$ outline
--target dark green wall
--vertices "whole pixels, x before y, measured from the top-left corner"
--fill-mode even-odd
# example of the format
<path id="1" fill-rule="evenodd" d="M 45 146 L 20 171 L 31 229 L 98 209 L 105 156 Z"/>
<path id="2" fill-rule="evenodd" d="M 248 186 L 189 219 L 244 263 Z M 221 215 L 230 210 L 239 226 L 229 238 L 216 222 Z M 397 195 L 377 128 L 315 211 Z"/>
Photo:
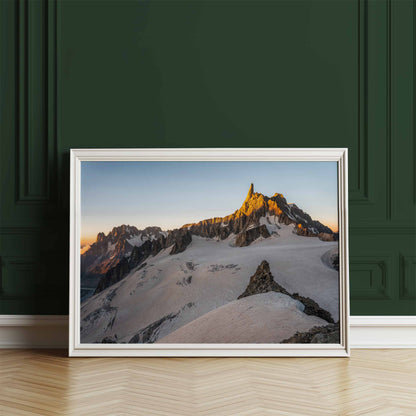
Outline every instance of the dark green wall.
<path id="1" fill-rule="evenodd" d="M 349 147 L 351 307 L 352 314 L 387 315 L 416 314 L 416 156 L 414 114 L 415 90 L 415 5 L 411 0 L 343 1 L 256 1 L 252 0 L 150 1 L 19 1 L 1 0 L 1 9 L 1 165 L 0 246 L 1 274 L 0 313 L 66 314 L 68 293 L 68 208 L 69 148 L 74 147 Z"/>

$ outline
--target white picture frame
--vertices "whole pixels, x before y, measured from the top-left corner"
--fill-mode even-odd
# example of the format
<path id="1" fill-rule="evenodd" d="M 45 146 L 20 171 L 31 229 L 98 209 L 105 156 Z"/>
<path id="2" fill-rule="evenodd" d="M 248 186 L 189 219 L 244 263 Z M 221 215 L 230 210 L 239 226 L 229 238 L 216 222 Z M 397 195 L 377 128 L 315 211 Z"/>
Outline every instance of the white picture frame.
<path id="1" fill-rule="evenodd" d="M 160 148 L 158 149 L 71 149 L 70 154 L 70 279 L 69 322 L 69 356 L 85 357 L 89 356 L 172 357 L 216 356 L 279 357 L 298 356 L 307 357 L 348 357 L 350 353 L 349 342 L 349 279 L 348 256 L 348 170 L 347 162 L 348 154 L 347 148 L 175 148 Z M 335 161 L 338 165 L 338 210 L 339 232 L 339 288 L 340 344 L 160 344 L 86 344 L 80 342 L 80 249 L 81 177 L 81 163 L 85 161 Z"/>

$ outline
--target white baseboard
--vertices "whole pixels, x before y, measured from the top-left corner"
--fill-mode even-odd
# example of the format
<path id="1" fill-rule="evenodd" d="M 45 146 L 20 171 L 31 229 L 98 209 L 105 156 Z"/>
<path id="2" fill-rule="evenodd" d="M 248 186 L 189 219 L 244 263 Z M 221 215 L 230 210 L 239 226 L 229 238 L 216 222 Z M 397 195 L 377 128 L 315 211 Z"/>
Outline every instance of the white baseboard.
<path id="1" fill-rule="evenodd" d="M 68 317 L 64 315 L 0 315 L 0 348 L 68 348 Z M 416 348 L 416 316 L 350 316 L 350 330 L 351 348 Z"/>
<path id="2" fill-rule="evenodd" d="M 68 316 L 64 315 L 0 315 L 0 348 L 66 348 L 68 345 Z"/>
<path id="3" fill-rule="evenodd" d="M 416 348 L 416 316 L 350 316 L 350 332 L 351 348 Z"/>

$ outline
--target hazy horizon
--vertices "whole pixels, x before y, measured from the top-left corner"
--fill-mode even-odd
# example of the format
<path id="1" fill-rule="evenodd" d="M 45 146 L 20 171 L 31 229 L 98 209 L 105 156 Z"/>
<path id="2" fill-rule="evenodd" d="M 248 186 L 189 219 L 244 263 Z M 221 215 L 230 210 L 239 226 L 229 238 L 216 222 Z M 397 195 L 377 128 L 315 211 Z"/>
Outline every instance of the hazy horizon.
<path id="1" fill-rule="evenodd" d="M 337 162 L 198 162 L 81 162 L 81 238 L 82 244 L 94 242 L 99 231 L 108 234 L 114 226 L 128 224 L 141 229 L 147 226 L 158 226 L 165 230 L 178 228 L 187 223 L 197 222 L 204 219 L 229 215 L 239 208 L 245 199 L 251 183 L 254 183 L 254 191 L 270 197 L 277 192 L 306 212 L 314 219 L 328 226 L 334 231 L 338 231 L 337 188 Z"/>

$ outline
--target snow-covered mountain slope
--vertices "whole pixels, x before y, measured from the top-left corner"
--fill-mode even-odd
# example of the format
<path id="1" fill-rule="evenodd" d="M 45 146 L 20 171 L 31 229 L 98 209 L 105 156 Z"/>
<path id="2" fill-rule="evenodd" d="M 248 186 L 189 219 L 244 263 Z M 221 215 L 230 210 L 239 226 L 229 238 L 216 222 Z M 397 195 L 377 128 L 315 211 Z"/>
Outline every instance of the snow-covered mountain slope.
<path id="1" fill-rule="evenodd" d="M 207 313 L 157 341 L 159 343 L 279 343 L 293 335 L 297 331 L 307 331 L 315 326 L 327 325 L 326 321 L 315 316 L 303 314 L 304 305 L 284 294 L 273 292 L 268 292 L 251 296 L 231 302 Z"/>
<path id="2" fill-rule="evenodd" d="M 106 341 L 121 342 L 155 342 L 215 309 L 235 301 L 243 293 L 258 265 L 264 260 L 268 262 L 275 280 L 290 293 L 296 292 L 317 302 L 319 306 L 330 312 L 335 321 L 339 319 L 338 288 L 338 273 L 322 261 L 322 255 L 337 246 L 337 242 L 326 242 L 316 238 L 306 238 L 297 234 L 296 225 L 280 223 L 278 216 L 268 213 L 259 219 L 271 234 L 268 238 L 259 237 L 248 246 L 240 247 L 235 246 L 236 235 L 231 234 L 226 238 L 209 238 L 193 235 L 192 240 L 183 252 L 170 255 L 172 246 L 162 249 L 155 255 L 151 255 L 126 275 L 123 279 L 83 302 L 81 309 L 81 341 L 85 343 Z M 302 330 L 317 317 L 308 316 L 296 330 Z M 269 342 L 270 337 L 259 334 L 258 342 Z M 258 311 L 267 307 L 259 304 Z M 283 308 L 282 304 L 275 307 Z"/>

